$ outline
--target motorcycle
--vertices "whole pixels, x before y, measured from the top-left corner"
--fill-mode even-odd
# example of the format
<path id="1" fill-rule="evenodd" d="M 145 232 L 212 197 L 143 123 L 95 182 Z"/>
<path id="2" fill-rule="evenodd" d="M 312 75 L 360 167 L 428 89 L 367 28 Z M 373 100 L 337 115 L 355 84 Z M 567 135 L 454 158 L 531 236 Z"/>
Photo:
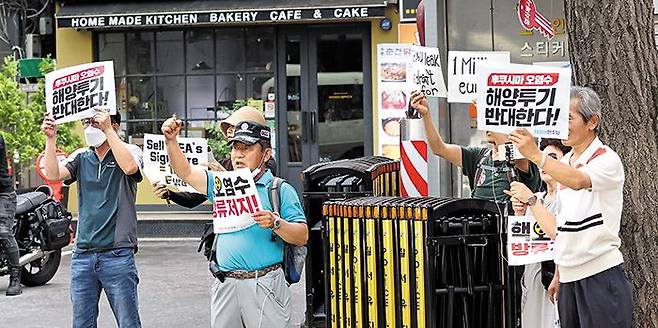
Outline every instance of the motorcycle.
<path id="1" fill-rule="evenodd" d="M 62 249 L 72 242 L 72 236 L 71 223 L 72 217 L 53 196 L 52 189 L 48 186 L 41 186 L 32 191 L 17 195 L 16 224 L 14 228 L 14 234 L 19 247 L 20 263 L 22 268 L 21 279 L 22 284 L 29 287 L 44 285 L 53 278 L 60 264 Z M 6 254 L 0 248 L 0 276 L 9 274 L 9 269 Z"/>

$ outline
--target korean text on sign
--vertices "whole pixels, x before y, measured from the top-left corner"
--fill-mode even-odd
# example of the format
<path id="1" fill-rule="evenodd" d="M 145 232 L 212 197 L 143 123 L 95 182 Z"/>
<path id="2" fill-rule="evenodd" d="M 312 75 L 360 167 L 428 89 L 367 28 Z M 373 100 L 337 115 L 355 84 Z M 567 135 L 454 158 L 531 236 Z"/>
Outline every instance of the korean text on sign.
<path id="1" fill-rule="evenodd" d="M 80 65 L 57 70 L 46 75 L 45 87 L 47 112 L 52 114 L 57 124 L 83 119 L 93 116 L 94 108 L 99 107 L 105 108 L 112 114 L 116 114 L 116 97 L 113 61 L 105 61 Z"/>
<path id="2" fill-rule="evenodd" d="M 213 196 L 213 224 L 215 233 L 229 233 L 245 229 L 256 223 L 251 216 L 262 209 L 262 205 L 251 173 L 248 169 L 238 169 L 240 170 L 221 172 L 212 172 L 211 178 L 213 179 L 213 190 L 209 191 Z"/>
<path id="3" fill-rule="evenodd" d="M 518 128 L 527 128 L 535 137 L 567 139 L 568 133 L 568 123 L 570 88 L 571 70 L 566 68 L 511 64 L 496 68 L 488 66 L 482 66 L 478 74 L 477 98 L 478 110 L 478 129 L 496 132 L 508 133 Z"/>
<path id="4" fill-rule="evenodd" d="M 534 217 L 530 216 L 511 216 L 508 218 L 507 237 L 507 257 L 509 264 L 513 266 L 531 264 L 554 259 L 554 243 L 543 231 Z"/>

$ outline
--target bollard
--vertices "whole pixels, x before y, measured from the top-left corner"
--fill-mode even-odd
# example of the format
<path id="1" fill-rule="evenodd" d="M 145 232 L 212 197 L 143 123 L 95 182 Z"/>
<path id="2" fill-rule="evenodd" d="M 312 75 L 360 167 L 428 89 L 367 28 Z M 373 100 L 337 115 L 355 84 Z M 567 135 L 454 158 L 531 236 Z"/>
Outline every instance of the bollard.
<path id="1" fill-rule="evenodd" d="M 428 173 L 428 146 L 425 140 L 424 127 L 421 119 L 402 119 L 400 122 L 400 150 L 401 160 L 400 173 L 401 197 L 429 196 Z"/>

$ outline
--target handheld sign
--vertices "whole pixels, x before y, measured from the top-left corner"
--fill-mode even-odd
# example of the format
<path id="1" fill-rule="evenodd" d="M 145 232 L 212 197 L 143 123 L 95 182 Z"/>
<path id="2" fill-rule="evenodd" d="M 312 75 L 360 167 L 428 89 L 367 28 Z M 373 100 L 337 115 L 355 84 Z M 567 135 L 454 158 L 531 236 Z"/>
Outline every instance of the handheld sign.
<path id="1" fill-rule="evenodd" d="M 172 171 L 166 145 L 164 135 L 144 134 L 144 144 L 143 159 L 144 167 L 143 171 L 151 183 L 161 183 L 165 185 L 174 187 L 181 191 L 193 192 L 197 192 L 196 190 L 183 181 Z M 207 140 L 202 138 L 178 138 L 179 146 L 187 159 L 191 165 L 199 165 L 208 162 L 208 147 Z"/>
<path id="2" fill-rule="evenodd" d="M 214 172 L 210 173 L 213 180 L 213 190 L 209 191 L 213 194 L 213 224 L 215 233 L 229 233 L 245 229 L 256 223 L 251 216 L 263 208 L 251 173 L 248 169 L 239 169 L 234 171 Z"/>
<path id="3" fill-rule="evenodd" d="M 527 128 L 534 137 L 568 139 L 568 121 L 570 98 L 571 70 L 566 68 L 527 65 L 509 64 L 497 67 L 482 65 L 479 69 L 477 75 L 477 113 L 478 129 L 495 132 L 508 133 L 518 128 Z"/>
<path id="4" fill-rule="evenodd" d="M 54 116 L 55 123 L 59 124 L 82 119 L 92 117 L 96 107 L 106 108 L 111 115 L 116 114 L 116 97 L 113 61 L 103 61 L 64 68 L 48 73 L 45 78 L 46 111 Z"/>
<path id="5" fill-rule="evenodd" d="M 465 51 L 449 51 L 448 58 L 448 103 L 471 103 L 475 100 L 477 92 L 477 84 L 476 73 L 481 65 L 495 66 L 497 63 L 502 65 L 510 63 L 510 52 L 487 52 Z"/>
<path id="6" fill-rule="evenodd" d="M 442 71 L 440 56 L 438 48 L 434 48 L 418 46 L 413 46 L 412 67 L 413 82 L 417 90 L 421 90 L 427 97 L 447 97 L 447 92 Z"/>
<path id="7" fill-rule="evenodd" d="M 541 262 L 554 259 L 554 242 L 544 233 L 534 217 L 530 216 L 509 216 L 507 231 L 508 235 L 507 242 L 507 256 L 509 265 L 515 266 Z"/>

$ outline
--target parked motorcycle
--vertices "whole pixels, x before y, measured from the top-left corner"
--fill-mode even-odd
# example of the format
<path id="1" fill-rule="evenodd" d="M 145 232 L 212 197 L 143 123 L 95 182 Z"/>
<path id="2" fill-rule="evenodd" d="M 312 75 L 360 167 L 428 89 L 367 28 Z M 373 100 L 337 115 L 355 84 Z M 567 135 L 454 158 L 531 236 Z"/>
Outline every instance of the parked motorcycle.
<path id="1" fill-rule="evenodd" d="M 21 279 L 22 284 L 29 287 L 43 285 L 50 281 L 55 274 L 59 266 L 61 258 L 61 249 L 72 242 L 71 221 L 72 217 L 53 196 L 52 188 L 46 186 L 40 186 L 34 191 L 21 194 L 17 196 L 16 219 L 17 223 L 14 229 L 15 237 L 18 244 L 20 256 L 20 264 L 22 268 Z M 0 248 L 0 276 L 9 274 L 9 270 L 6 255 Z"/>

